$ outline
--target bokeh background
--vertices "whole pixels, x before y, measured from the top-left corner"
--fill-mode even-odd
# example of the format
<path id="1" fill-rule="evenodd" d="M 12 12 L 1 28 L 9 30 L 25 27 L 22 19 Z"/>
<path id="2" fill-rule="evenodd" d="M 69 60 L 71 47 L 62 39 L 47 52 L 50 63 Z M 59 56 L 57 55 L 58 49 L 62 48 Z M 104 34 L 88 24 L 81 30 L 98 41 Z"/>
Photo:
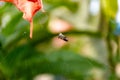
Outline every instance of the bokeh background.
<path id="1" fill-rule="evenodd" d="M 31 40 L 29 37 L 29 22 L 28 22 L 22 18 L 22 13 L 15 6 L 10 3 L 0 2 L 0 80 L 119 80 L 120 78 L 120 37 L 119 39 L 120 31 L 120 0 L 43 0 L 43 3 L 45 11 L 44 13 L 40 11 L 35 14 L 34 19 L 34 26 L 33 37 Z M 63 33 L 70 41 L 66 42 L 58 38 L 59 33 Z"/>

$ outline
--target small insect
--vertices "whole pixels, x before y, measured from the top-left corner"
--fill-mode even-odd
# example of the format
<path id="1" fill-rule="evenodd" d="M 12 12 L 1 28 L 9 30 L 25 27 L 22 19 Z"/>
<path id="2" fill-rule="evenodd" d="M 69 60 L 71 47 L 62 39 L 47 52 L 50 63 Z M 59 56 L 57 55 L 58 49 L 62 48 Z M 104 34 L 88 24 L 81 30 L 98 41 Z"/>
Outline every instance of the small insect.
<path id="1" fill-rule="evenodd" d="M 61 33 L 59 33 L 58 38 L 63 40 L 67 42 L 68 40 L 66 36 Z"/>

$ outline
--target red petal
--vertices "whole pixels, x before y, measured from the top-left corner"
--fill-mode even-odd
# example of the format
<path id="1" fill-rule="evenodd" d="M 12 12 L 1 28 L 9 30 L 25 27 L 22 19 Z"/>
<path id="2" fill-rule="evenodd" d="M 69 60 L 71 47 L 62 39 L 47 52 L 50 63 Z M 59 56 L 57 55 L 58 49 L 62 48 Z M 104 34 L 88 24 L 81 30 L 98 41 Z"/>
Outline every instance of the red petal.
<path id="1" fill-rule="evenodd" d="M 33 23 L 32 19 L 34 15 L 38 10 L 42 9 L 42 0 L 0 0 L 0 1 L 4 1 L 13 3 L 15 6 L 16 4 L 16 6 L 19 10 L 23 12 L 23 18 L 29 21 L 30 23 L 30 27 L 31 25 L 30 30 L 30 38 L 32 38 L 32 35 Z"/>

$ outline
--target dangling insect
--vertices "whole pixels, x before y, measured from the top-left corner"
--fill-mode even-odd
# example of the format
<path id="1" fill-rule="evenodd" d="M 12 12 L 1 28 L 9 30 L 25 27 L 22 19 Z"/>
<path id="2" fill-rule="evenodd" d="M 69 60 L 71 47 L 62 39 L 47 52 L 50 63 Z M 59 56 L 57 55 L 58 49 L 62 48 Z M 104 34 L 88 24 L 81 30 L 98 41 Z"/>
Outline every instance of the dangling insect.
<path id="1" fill-rule="evenodd" d="M 59 33 L 58 38 L 63 40 L 67 42 L 68 40 L 68 38 L 66 36 L 61 33 Z"/>

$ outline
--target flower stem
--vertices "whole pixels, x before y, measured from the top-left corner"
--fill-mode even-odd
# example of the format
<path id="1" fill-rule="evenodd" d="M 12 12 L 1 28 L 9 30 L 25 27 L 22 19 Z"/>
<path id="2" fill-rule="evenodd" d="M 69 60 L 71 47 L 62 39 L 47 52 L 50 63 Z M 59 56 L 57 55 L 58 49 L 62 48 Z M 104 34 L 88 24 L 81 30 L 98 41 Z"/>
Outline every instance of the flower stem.
<path id="1" fill-rule="evenodd" d="M 33 19 L 30 23 L 30 35 L 29 35 L 32 40 L 33 30 Z"/>

